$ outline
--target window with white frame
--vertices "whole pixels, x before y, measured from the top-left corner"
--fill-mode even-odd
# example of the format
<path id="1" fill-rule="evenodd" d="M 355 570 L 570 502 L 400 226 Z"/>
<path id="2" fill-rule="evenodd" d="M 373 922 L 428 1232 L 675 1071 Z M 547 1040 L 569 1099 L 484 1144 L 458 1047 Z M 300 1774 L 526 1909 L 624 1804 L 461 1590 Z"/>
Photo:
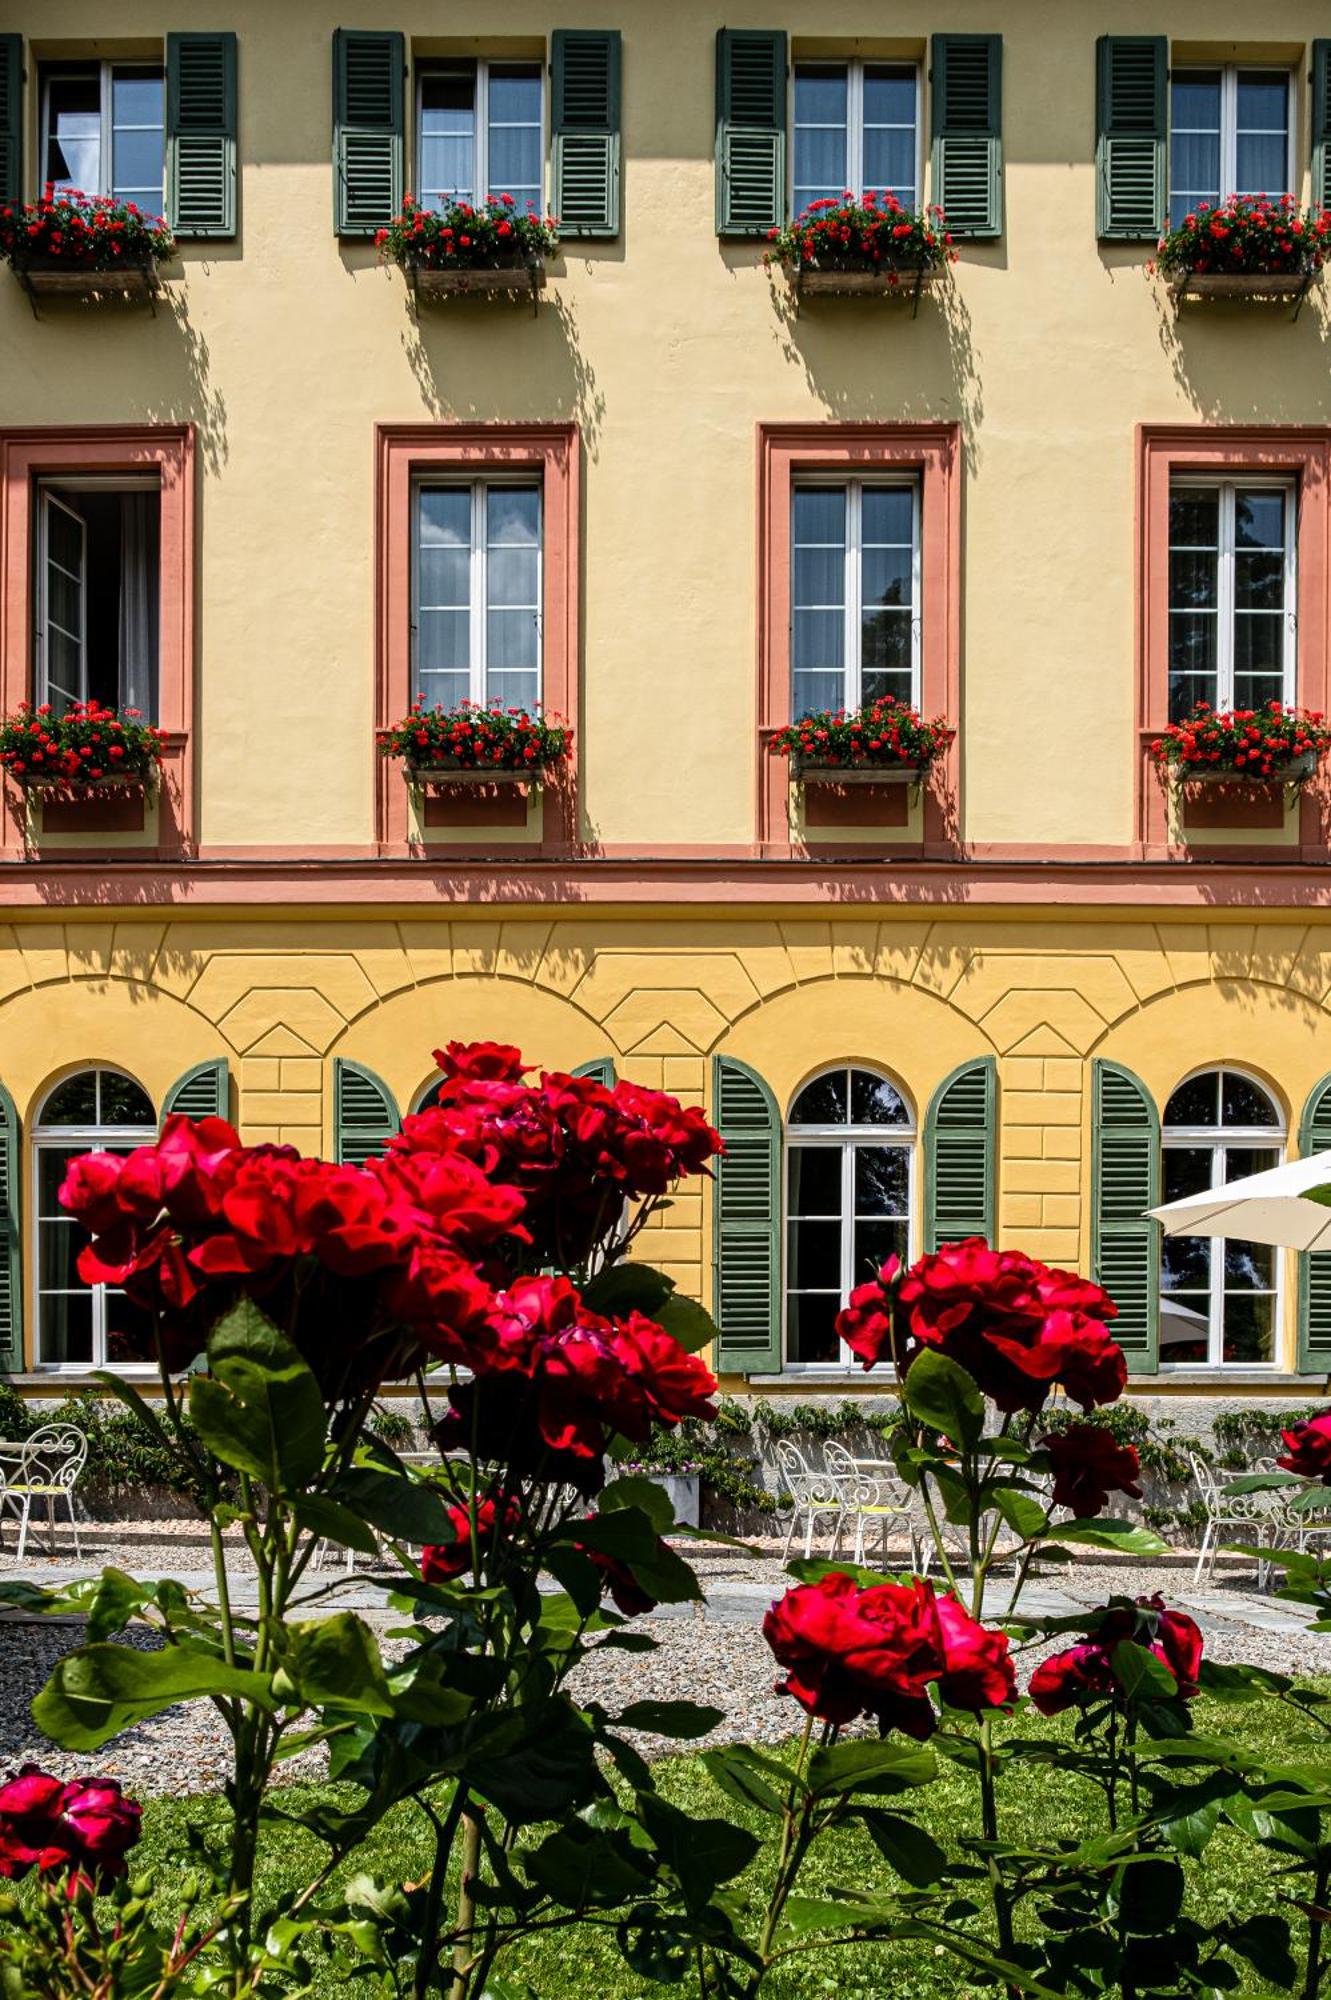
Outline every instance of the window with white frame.
<path id="1" fill-rule="evenodd" d="M 920 555 L 919 490 L 917 482 L 802 483 L 794 489 L 792 529 L 792 705 L 795 716 L 828 709 L 854 709 L 887 695 L 902 703 L 918 703 L 920 664 Z"/>
<path id="2" fill-rule="evenodd" d="M 79 1253 L 89 1240 L 83 1227 L 61 1208 L 58 1196 L 69 1158 L 90 1152 L 126 1153 L 156 1140 L 159 1128 L 151 1099 L 131 1077 L 108 1067 L 91 1067 L 67 1077 L 50 1089 L 40 1109 L 32 1133 L 36 1333 L 35 1357 L 42 1368 L 85 1370 L 101 1366 L 141 1365 L 151 1359 L 151 1318 L 116 1288 L 84 1283 L 77 1270 Z"/>
<path id="3" fill-rule="evenodd" d="M 1279 1252 L 1272 1246 L 1233 1239 L 1175 1236 L 1163 1240 L 1161 1266 L 1160 1365 L 1268 1365 L 1276 1362 L 1279 1319 Z M 1285 1137 L 1282 1115 L 1264 1085 L 1236 1069 L 1220 1068 L 1197 1073 L 1180 1084 L 1168 1101 L 1163 1120 L 1163 1201 L 1180 1200 L 1279 1165 Z"/>
<path id="4" fill-rule="evenodd" d="M 475 203 L 489 196 L 511 195 L 519 212 L 542 209 L 544 188 L 544 117 L 541 64 L 480 61 L 431 66 L 420 73 L 417 98 L 418 167 L 416 185 L 421 205 L 438 210 L 457 200 Z"/>
<path id="5" fill-rule="evenodd" d="M 95 699 L 104 706 L 135 712 L 151 724 L 157 718 L 160 603 L 160 485 L 156 478 L 134 479 L 71 476 L 40 483 L 37 489 L 37 586 L 35 594 L 34 673 L 35 699 L 61 714 L 74 703 Z"/>
<path id="6" fill-rule="evenodd" d="M 107 62 L 55 66 L 44 73 L 42 95 L 42 141 L 43 179 L 60 192 L 74 190 L 132 203 L 155 220 L 164 207 L 165 117 L 164 75 L 161 67 Z"/>
<path id="7" fill-rule="evenodd" d="M 842 1065 L 814 1077 L 796 1094 L 786 1124 L 785 1355 L 791 1368 L 847 1367 L 854 1357 L 837 1336 L 835 1321 L 855 1286 L 868 1280 L 890 1255 L 909 1261 L 913 1214 L 915 1119 L 905 1097 L 891 1081 L 872 1070 Z"/>
<path id="8" fill-rule="evenodd" d="M 1170 82 L 1169 207 L 1172 228 L 1204 202 L 1214 206 L 1232 194 L 1278 196 L 1292 188 L 1290 80 L 1289 71 L 1231 66 L 1173 68 Z"/>
<path id="9" fill-rule="evenodd" d="M 1274 699 L 1293 702 L 1296 688 L 1296 493 L 1292 482 L 1239 479 L 1230 481 L 1174 480 L 1170 489 L 1169 616 L 1169 719 L 1184 720 L 1201 701 L 1215 709 L 1252 708 Z"/>
<path id="10" fill-rule="evenodd" d="M 442 485 L 422 484 L 416 494 L 413 575 L 414 632 L 412 694 L 428 707 L 453 708 L 463 701 L 531 708 L 541 701 L 542 501 L 540 484 L 487 482 Z"/>
<path id="11" fill-rule="evenodd" d="M 847 190 L 862 200 L 868 192 L 893 195 L 905 208 L 916 208 L 919 198 L 919 72 L 915 64 L 856 62 L 802 63 L 795 66 L 793 92 L 792 213 L 798 216 L 811 202 L 828 197 L 839 200 Z"/>

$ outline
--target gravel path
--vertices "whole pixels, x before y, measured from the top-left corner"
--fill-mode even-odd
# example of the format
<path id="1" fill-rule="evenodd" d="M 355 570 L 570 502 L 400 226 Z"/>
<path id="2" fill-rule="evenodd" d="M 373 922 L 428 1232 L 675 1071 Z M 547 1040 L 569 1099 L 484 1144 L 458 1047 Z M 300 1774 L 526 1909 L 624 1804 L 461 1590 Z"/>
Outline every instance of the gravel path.
<path id="1" fill-rule="evenodd" d="M 791 1734 L 797 1716 L 792 1703 L 774 1692 L 779 1675 L 760 1631 L 762 1612 L 788 1582 L 774 1548 L 757 1557 L 696 1545 L 687 1551 L 702 1577 L 707 1605 L 675 1607 L 641 1623 L 659 1644 L 646 1655 L 606 1649 L 580 1667 L 572 1686 L 583 1699 L 597 1699 L 613 1713 L 630 1701 L 692 1699 L 725 1709 L 727 1718 L 705 1742 L 740 1738 L 774 1743 Z M 127 1732 L 91 1759 L 58 1752 L 36 1731 L 28 1707 L 59 1657 L 79 1642 L 80 1627 L 72 1622 L 45 1624 L 0 1618 L 0 1773 L 30 1758 L 61 1774 L 96 1768 L 118 1778 L 134 1793 L 178 1795 L 217 1788 L 226 1774 L 230 1742 L 220 1721 L 206 1702 L 174 1709 Z M 1025 1609 L 1057 1615 L 1099 1603 L 1112 1594 L 1159 1592 L 1203 1626 L 1208 1656 L 1223 1662 L 1243 1661 L 1297 1675 L 1331 1675 L 1331 1636 L 1308 1632 L 1304 1609 L 1253 1593 L 1251 1571 L 1218 1576 L 1194 1589 L 1190 1568 L 1078 1565 L 1031 1587 Z M 141 1549 L 111 1558 L 142 1572 L 168 1568 L 184 1579 L 187 1565 Z M 323 1752 L 309 1751 L 281 1767 L 284 1781 L 323 1773 Z M 369 1576 L 360 1576 L 347 1592 L 356 1607 L 372 1615 L 382 1603 Z M 991 1618 L 1005 1612 L 1010 1585 L 1000 1578 L 986 1612 Z M 642 1734 L 634 1740 L 649 1755 L 681 1746 Z M 1022 1654 L 1021 1679 L 1047 1649 L 1043 1645 Z M 125 1634 L 126 1643 L 147 1645 L 147 1634 Z M 234 1579 L 243 1590 L 245 1564 L 235 1562 Z"/>

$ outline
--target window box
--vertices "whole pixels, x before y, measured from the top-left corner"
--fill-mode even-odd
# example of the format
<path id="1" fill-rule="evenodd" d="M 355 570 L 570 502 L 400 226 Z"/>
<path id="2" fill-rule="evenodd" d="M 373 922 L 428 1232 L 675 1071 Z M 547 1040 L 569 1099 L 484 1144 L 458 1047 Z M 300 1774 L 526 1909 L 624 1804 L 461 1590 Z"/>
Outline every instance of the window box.
<path id="1" fill-rule="evenodd" d="M 769 231 L 768 264 L 779 263 L 797 296 L 848 294 L 909 297 L 916 306 L 922 292 L 941 277 L 953 255 L 941 212 L 937 208 L 913 209 L 902 204 L 893 194 L 869 194 L 861 201 L 822 197 L 808 205 L 789 225 Z"/>
<path id="2" fill-rule="evenodd" d="M 941 274 L 935 269 L 926 267 L 885 269 L 881 266 L 834 268 L 787 266 L 787 274 L 798 296 L 833 296 L 837 295 L 870 296 L 917 300 L 923 293 L 932 289 L 939 283 Z"/>
<path id="3" fill-rule="evenodd" d="M 26 792 L 47 792 L 66 799 L 76 800 L 97 795 L 117 794 L 129 796 L 143 796 L 155 788 L 158 779 L 143 775 L 109 776 L 93 779 L 71 780 L 54 773 L 17 772 L 10 770 L 8 775 L 13 783 Z"/>
<path id="4" fill-rule="evenodd" d="M 165 223 L 142 213 L 135 204 L 118 197 L 96 198 L 71 190 L 6 210 L 0 220 L 0 252 L 8 259 L 34 306 L 38 295 L 83 299 L 115 296 L 144 299 L 154 306 L 158 288 L 157 265 L 174 254 L 174 241 Z"/>
<path id="5" fill-rule="evenodd" d="M 1176 305 L 1214 301 L 1246 301 L 1273 300 L 1300 304 L 1319 274 L 1314 271 L 1281 273 L 1263 272 L 1239 273 L 1188 272 L 1180 274 L 1170 281 L 1169 289 Z"/>
<path id="6" fill-rule="evenodd" d="M 1274 701 L 1255 709 L 1216 713 L 1203 706 L 1183 722 L 1171 723 L 1151 748 L 1160 772 L 1183 786 L 1254 788 L 1300 787 L 1313 777 L 1331 748 L 1331 729 L 1322 718 Z"/>
<path id="7" fill-rule="evenodd" d="M 1221 203 L 1200 202 L 1165 232 L 1160 241 L 1153 267 L 1165 280 L 1176 307 L 1188 302 L 1277 300 L 1295 302 L 1295 315 L 1324 262 L 1323 245 L 1331 231 L 1331 214 L 1301 207 L 1292 194 L 1276 198 L 1254 195 L 1233 195 Z"/>
<path id="8" fill-rule="evenodd" d="M 461 295 L 507 296 L 513 298 L 530 295 L 534 303 L 546 285 L 546 265 L 542 256 L 523 263 L 465 268 L 441 268 L 410 258 L 405 259 L 403 266 L 409 288 L 415 297 L 429 300 Z"/>
<path id="9" fill-rule="evenodd" d="M 454 764 L 438 764 L 426 766 L 403 765 L 403 774 L 406 782 L 419 788 L 502 785 L 532 787 L 548 783 L 548 766 L 525 769 L 479 768 Z"/>
<path id="10" fill-rule="evenodd" d="M 790 774 L 792 782 L 802 784 L 810 783 L 840 786 L 867 786 L 922 783 L 928 767 L 919 764 L 868 765 L 844 766 L 793 755 L 790 759 Z"/>
<path id="11" fill-rule="evenodd" d="M 11 260 L 16 276 L 31 300 L 47 297 L 81 300 L 116 298 L 147 303 L 154 308 L 160 287 L 154 258 L 149 254 L 126 260 L 109 270 L 72 266 L 57 257 L 27 257 L 19 252 Z"/>
<path id="12" fill-rule="evenodd" d="M 1175 767 L 1175 777 L 1181 784 L 1211 786 L 1264 786 L 1301 785 L 1316 772 L 1319 760 L 1317 752 L 1309 752 L 1274 766 L 1265 774 L 1228 769 L 1197 770 Z"/>

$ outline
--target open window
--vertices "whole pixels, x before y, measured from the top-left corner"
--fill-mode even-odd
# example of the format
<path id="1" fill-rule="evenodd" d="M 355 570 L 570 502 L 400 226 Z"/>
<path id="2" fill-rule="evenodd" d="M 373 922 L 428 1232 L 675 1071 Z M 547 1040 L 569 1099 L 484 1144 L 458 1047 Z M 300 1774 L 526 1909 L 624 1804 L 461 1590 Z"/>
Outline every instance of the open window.
<path id="1" fill-rule="evenodd" d="M 42 482 L 38 488 L 36 619 L 34 657 L 34 700 L 59 712 L 91 699 L 107 707 L 135 711 L 150 723 L 158 720 L 161 502 L 157 480 L 113 481 L 74 478 Z"/>
<path id="2" fill-rule="evenodd" d="M 165 115 L 165 81 L 163 67 L 104 62 L 53 65 L 42 77 L 42 178 L 57 190 L 110 196 L 156 218 L 164 209 Z"/>

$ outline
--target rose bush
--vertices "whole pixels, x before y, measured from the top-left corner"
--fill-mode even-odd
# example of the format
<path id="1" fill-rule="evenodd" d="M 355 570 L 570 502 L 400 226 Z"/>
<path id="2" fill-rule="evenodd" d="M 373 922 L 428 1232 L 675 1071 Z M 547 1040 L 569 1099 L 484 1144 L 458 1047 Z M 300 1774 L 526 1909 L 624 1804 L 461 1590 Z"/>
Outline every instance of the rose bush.
<path id="1" fill-rule="evenodd" d="M 773 1968 L 825 1944 L 909 1943 L 956 1958 L 972 1982 L 1046 1994 L 1190 1995 L 1232 1990 L 1252 1967 L 1269 1986 L 1294 1986 L 1292 1910 L 1304 1966 L 1301 2000 L 1319 2000 L 1331 1858 L 1315 1777 L 1244 1755 L 1191 1725 L 1195 1697 L 1279 1700 L 1316 1725 L 1323 1699 L 1273 1674 L 1207 1661 L 1193 1620 L 1158 1597 L 1120 1597 L 1073 1620 L 1024 1613 L 1028 1576 L 1079 1547 L 1147 1557 L 1163 1548 L 1151 1531 L 1105 1515 L 1111 1494 L 1137 1494 L 1137 1456 L 1091 1422 L 1064 1423 L 1053 1400 L 1112 1405 L 1126 1378 L 1106 1293 L 1080 1277 L 972 1239 L 878 1274 L 853 1294 L 838 1329 L 866 1366 L 895 1365 L 906 1413 L 891 1448 L 928 1528 L 939 1579 L 802 1561 L 763 1626 L 801 1734 L 792 1760 L 740 1743 L 703 1752 L 719 1811 L 686 1815 L 663 1797 L 630 1735 L 641 1728 L 684 1741 L 713 1731 L 723 1712 L 693 1700 L 629 1702 L 617 1716 L 568 1685 L 597 1649 L 651 1650 L 644 1614 L 700 1595 L 663 1492 L 623 1469 L 629 1454 L 715 1410 L 708 1315 L 629 1250 L 677 1186 L 706 1175 L 721 1143 L 701 1112 L 658 1091 L 529 1069 L 516 1047 L 492 1041 L 441 1048 L 436 1096 L 374 1160 L 348 1168 L 242 1142 L 225 1121 L 169 1119 L 155 1145 L 70 1161 L 61 1200 L 90 1233 L 80 1266 L 88 1281 L 121 1284 L 149 1316 L 161 1403 L 116 1384 L 144 1427 L 188 1458 L 214 1549 L 215 1599 L 115 1570 L 56 1589 L 0 1584 L 0 1600 L 87 1620 L 86 1640 L 58 1662 L 32 1714 L 66 1752 L 91 1755 L 129 1726 L 191 1700 L 211 1701 L 232 1737 L 226 1838 L 205 1849 L 178 1924 L 159 1933 L 151 1880 L 127 1877 L 139 1816 L 112 1781 L 23 1772 L 0 1790 L 0 1868 L 41 1900 L 0 1904 L 0 1978 L 20 1992 L 250 1996 L 310 1991 L 316 1971 L 375 1995 L 510 1996 L 523 1939 L 591 1923 L 613 1932 L 635 1979 L 692 1983 L 701 2000 L 757 1994 Z M 1271 1847 L 1301 1894 L 1258 1920 L 1200 1919 L 1188 1905 L 1183 1863 L 1223 1828 Z M 265 1893 L 255 1865 L 281 1759 L 322 1743 L 339 1800 L 304 1815 L 324 1857 L 304 1883 Z M 1014 1840 L 1004 1817 L 1005 1776 L 1023 1762 L 1099 1794 L 1104 1814 L 1075 1840 Z M 356 1611 L 306 1602 L 316 1548 L 327 1539 L 362 1552 L 399 1619 L 391 1656 Z M 405 1463 L 366 1427 L 379 1388 L 413 1379 L 441 1455 L 428 1469 Z M 420 1815 L 432 1853 L 420 1879 L 375 1881 L 354 1866 L 363 1846 L 392 1810 Z M 865 1832 L 883 1863 L 878 1873 L 806 1894 L 800 1878 L 817 1843 L 846 1827 Z M 950 1763 L 972 1791 L 947 1849 L 912 1817 L 911 1796 Z M 1325 1477 L 1328 1456 L 1322 1418 L 1290 1431 L 1284 1482 Z M 258 1580 L 257 1609 L 231 1602 L 222 1533 L 234 1521 Z M 753 1870 L 762 1842 L 733 1818 L 737 1804 L 768 1828 L 773 1867 Z M 109 1643 L 130 1622 L 156 1637 L 148 1650 Z M 1053 1740 L 1030 1717 L 1067 1714 L 1073 1733 Z"/>

